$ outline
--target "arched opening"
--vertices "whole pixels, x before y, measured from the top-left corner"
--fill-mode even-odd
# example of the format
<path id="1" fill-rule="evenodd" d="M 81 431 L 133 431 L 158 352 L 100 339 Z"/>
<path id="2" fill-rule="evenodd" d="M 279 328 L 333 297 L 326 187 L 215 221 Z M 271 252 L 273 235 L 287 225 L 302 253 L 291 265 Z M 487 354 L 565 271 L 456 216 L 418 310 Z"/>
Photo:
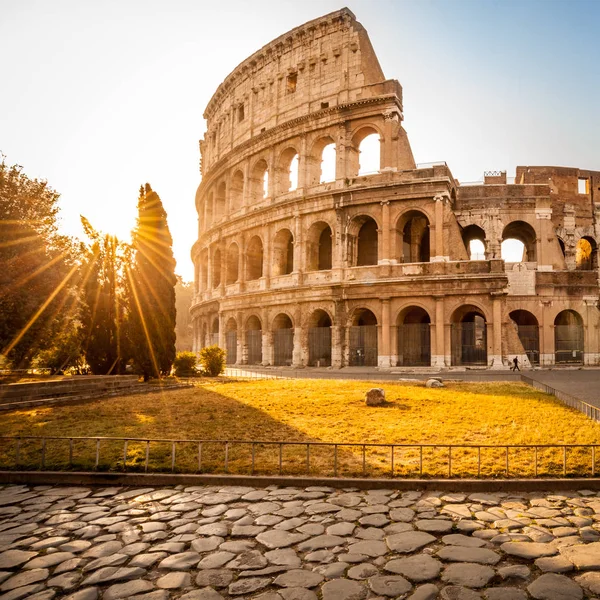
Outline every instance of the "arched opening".
<path id="1" fill-rule="evenodd" d="M 361 224 L 356 237 L 356 266 L 376 265 L 378 262 L 378 235 L 377 224 L 373 218 L 369 217 L 360 217 Z"/>
<path id="2" fill-rule="evenodd" d="M 273 321 L 273 340 L 274 362 L 274 366 L 291 366 L 293 357 L 294 334 L 293 325 L 289 316 L 283 313 L 279 313 Z"/>
<path id="3" fill-rule="evenodd" d="M 205 206 L 205 216 L 204 220 L 205 224 L 205 230 L 209 229 L 212 225 L 213 221 L 213 193 L 211 192 L 208 196 Z"/>
<path id="4" fill-rule="evenodd" d="M 325 182 L 334 181 L 336 177 L 336 146 L 334 140 L 328 136 L 318 140 L 313 144 L 312 149 L 308 158 L 308 165 L 309 169 L 308 176 L 308 184 L 312 186 Z"/>
<path id="5" fill-rule="evenodd" d="M 230 186 L 230 209 L 232 213 L 238 210 L 242 207 L 243 203 L 244 176 L 241 170 L 237 170 L 233 175 Z"/>
<path id="6" fill-rule="evenodd" d="M 399 250 L 399 262 L 410 263 L 430 261 L 430 227 L 428 218 L 420 211 L 413 210 L 406 213 L 399 218 L 397 225 L 397 247 Z"/>
<path id="7" fill-rule="evenodd" d="M 281 229 L 276 235 L 273 242 L 273 275 L 277 276 L 291 274 L 294 269 L 293 253 L 294 247 L 294 242 L 292 233 L 287 229 Z"/>
<path id="8" fill-rule="evenodd" d="M 332 268 L 332 231 L 330 227 L 327 223 L 320 221 L 312 225 L 309 229 L 306 241 L 306 271 L 328 270 Z"/>
<path id="9" fill-rule="evenodd" d="M 258 279 L 263 276 L 263 246 L 262 241 L 258 235 L 251 238 L 248 244 L 246 254 L 246 280 L 250 281 Z"/>
<path id="10" fill-rule="evenodd" d="M 365 309 L 358 309 L 353 313 L 352 324 L 349 329 L 349 362 L 350 366 L 377 366 L 378 356 L 377 331 L 377 319 L 372 311 Z"/>
<path id="11" fill-rule="evenodd" d="M 584 345 L 584 337 L 583 322 L 581 317 L 576 311 L 570 310 L 564 310 L 557 315 L 554 322 L 555 342 L 555 362 L 558 364 L 579 364 L 583 363 Z"/>
<path id="12" fill-rule="evenodd" d="M 487 365 L 487 327 L 485 317 L 481 310 L 474 306 L 466 305 L 457 309 L 454 313 L 451 326 L 452 366 L 476 365 Z"/>
<path id="13" fill-rule="evenodd" d="M 225 182 L 221 182 L 218 186 L 215 198 L 215 212 L 214 219 L 216 223 L 225 215 L 226 199 L 226 186 Z"/>
<path id="14" fill-rule="evenodd" d="M 252 180 L 251 193 L 253 202 L 258 203 L 268 196 L 268 183 L 269 179 L 268 166 L 265 160 L 261 159 L 254 166 L 252 172 Z"/>
<path id="15" fill-rule="evenodd" d="M 532 226 L 523 221 L 513 221 L 505 227 L 502 235 L 501 256 L 504 261 L 509 263 L 522 262 L 536 262 L 536 236 L 535 231 Z"/>
<path id="16" fill-rule="evenodd" d="M 577 243 L 576 248 L 576 270 L 596 270 L 598 267 L 597 246 L 594 239 L 586 236 L 581 238 Z"/>
<path id="17" fill-rule="evenodd" d="M 332 339 L 331 330 L 332 322 L 328 313 L 323 310 L 319 309 L 313 312 L 309 320 L 308 336 L 309 358 L 308 362 L 309 366 L 324 367 L 331 366 L 331 357 Z"/>
<path id="18" fill-rule="evenodd" d="M 379 136 L 377 133 L 371 133 L 366 135 L 358 145 L 359 160 L 358 171 L 358 176 L 378 173 L 380 170 L 380 150 L 381 144 Z"/>
<path id="19" fill-rule="evenodd" d="M 476 225 L 472 224 L 462 229 L 462 238 L 470 260 L 486 260 L 485 230 Z"/>
<path id="20" fill-rule="evenodd" d="M 398 317 L 398 359 L 397 364 L 401 366 L 431 366 L 430 326 L 431 320 L 429 315 L 423 308 L 412 306 L 403 310 Z"/>
<path id="21" fill-rule="evenodd" d="M 536 365 L 540 363 L 539 348 L 539 328 L 537 319 L 533 314 L 528 311 L 519 309 L 510 312 L 509 316 L 516 326 L 520 344 L 530 363 Z M 518 354 L 521 352 L 514 352 Z"/>
<path id="22" fill-rule="evenodd" d="M 212 267 L 212 282 L 213 288 L 218 288 L 221 284 L 221 251 L 217 248 L 213 254 Z"/>
<path id="23" fill-rule="evenodd" d="M 206 249 L 201 252 L 200 259 L 200 270 L 201 278 L 200 276 L 201 291 L 206 291 L 208 286 L 208 250 Z"/>
<path id="24" fill-rule="evenodd" d="M 281 155 L 279 163 L 277 187 L 277 192 L 280 194 L 284 194 L 297 189 L 298 183 L 298 167 L 299 163 L 297 151 L 293 148 L 287 148 Z"/>
<path id="25" fill-rule="evenodd" d="M 202 326 L 201 340 L 200 347 L 203 348 L 209 345 L 208 338 L 208 328 L 206 322 L 204 322 Z"/>
<path id="26" fill-rule="evenodd" d="M 230 285 L 238 281 L 239 277 L 239 249 L 237 243 L 232 243 L 229 247 L 227 253 L 227 263 L 226 267 L 227 271 L 226 276 L 226 284 Z"/>
<path id="27" fill-rule="evenodd" d="M 211 330 L 211 339 L 210 341 L 211 345 L 219 345 L 219 320 L 216 316 L 213 320 Z"/>
<path id="28" fill-rule="evenodd" d="M 245 339 L 247 350 L 247 364 L 262 364 L 262 327 L 260 319 L 256 316 L 254 316 L 249 317 L 246 323 Z"/>
<path id="29" fill-rule="evenodd" d="M 229 318 L 226 324 L 225 331 L 226 359 L 226 364 L 237 364 L 237 321 L 233 318 Z"/>

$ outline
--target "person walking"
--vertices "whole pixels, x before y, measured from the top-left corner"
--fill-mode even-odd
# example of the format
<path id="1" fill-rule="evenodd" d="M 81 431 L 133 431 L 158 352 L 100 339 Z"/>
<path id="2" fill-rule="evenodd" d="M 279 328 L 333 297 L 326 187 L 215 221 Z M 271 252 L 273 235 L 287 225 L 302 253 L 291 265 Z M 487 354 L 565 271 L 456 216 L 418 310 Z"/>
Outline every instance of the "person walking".
<path id="1" fill-rule="evenodd" d="M 519 361 L 517 356 L 516 355 L 512 362 L 514 366 L 512 367 L 511 368 L 512 371 L 520 371 L 519 365 Z"/>

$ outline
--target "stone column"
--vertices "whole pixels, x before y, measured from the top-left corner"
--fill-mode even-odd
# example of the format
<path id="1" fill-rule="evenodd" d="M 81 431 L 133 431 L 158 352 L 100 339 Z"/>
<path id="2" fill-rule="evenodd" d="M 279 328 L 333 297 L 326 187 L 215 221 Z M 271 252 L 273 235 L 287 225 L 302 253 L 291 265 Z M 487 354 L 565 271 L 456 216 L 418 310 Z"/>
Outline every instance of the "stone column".
<path id="1" fill-rule="evenodd" d="M 444 368 L 446 364 L 450 364 L 451 356 L 446 357 L 445 344 L 444 304 L 444 296 L 435 296 L 435 321 L 431 332 L 433 339 L 431 358 L 431 367 Z"/>
<path id="2" fill-rule="evenodd" d="M 262 366 L 268 366 L 273 364 L 273 334 L 271 330 L 262 329 L 262 359 L 263 357 Z"/>
<path id="3" fill-rule="evenodd" d="M 390 245 L 391 247 L 390 240 L 391 235 L 390 226 L 390 208 L 389 201 L 381 201 L 382 209 L 382 216 L 381 220 L 382 224 L 382 232 L 380 238 L 381 243 L 379 247 L 380 249 L 378 264 L 391 264 L 396 261 L 392 260 Z"/>
<path id="4" fill-rule="evenodd" d="M 235 365 L 241 365 L 247 363 L 247 347 L 245 343 L 244 316 L 242 312 L 238 312 L 236 316 L 237 334 L 236 338 L 237 346 L 237 358 Z"/>
<path id="5" fill-rule="evenodd" d="M 305 246 L 303 238 L 302 219 L 297 213 L 294 217 L 294 234 L 293 257 L 293 273 L 295 277 L 294 282 L 295 285 L 301 285 L 303 281 L 303 277 L 305 270 Z"/>
<path id="6" fill-rule="evenodd" d="M 303 350 L 302 337 L 304 332 L 302 327 L 295 327 L 294 330 L 293 346 L 292 367 L 298 368 L 304 366 L 303 361 Z"/>
<path id="7" fill-rule="evenodd" d="M 263 244 L 263 275 L 260 286 L 261 289 L 269 289 L 270 284 L 272 257 L 271 231 L 268 226 L 265 230 Z"/>
<path id="8" fill-rule="evenodd" d="M 488 365 L 495 369 L 499 369 L 503 368 L 502 353 L 502 296 L 492 296 L 492 349 L 492 356 L 488 358 Z"/>
<path id="9" fill-rule="evenodd" d="M 382 316 L 381 331 L 381 345 L 378 352 L 378 367 L 390 367 L 391 365 L 390 328 L 391 316 L 390 298 L 381 298 L 381 312 Z"/>
<path id="10" fill-rule="evenodd" d="M 552 300 L 541 299 L 542 307 L 542 319 L 539 325 L 540 329 L 540 366 L 547 366 L 555 364 L 555 349 L 554 326 L 554 321 L 550 314 L 552 306 Z"/>
<path id="11" fill-rule="evenodd" d="M 435 207 L 435 221 L 433 225 L 433 234 L 430 238 L 430 262 L 447 262 L 449 259 L 449 255 L 445 253 L 443 241 L 444 221 L 444 205 L 447 199 L 446 195 L 439 194 L 434 197 Z"/>
<path id="12" fill-rule="evenodd" d="M 586 306 L 586 317 L 584 320 L 584 364 L 589 365 L 598 365 L 600 362 L 600 346 L 598 337 L 597 308 L 599 299 L 595 296 L 584 296 L 583 300 Z"/>
<path id="13" fill-rule="evenodd" d="M 553 228 L 551 219 L 552 213 L 552 208 L 536 208 L 535 212 L 538 228 L 536 246 L 537 258 L 537 270 L 548 271 L 554 270 L 551 257 L 548 246 L 548 240 L 549 236 L 554 236 Z"/>

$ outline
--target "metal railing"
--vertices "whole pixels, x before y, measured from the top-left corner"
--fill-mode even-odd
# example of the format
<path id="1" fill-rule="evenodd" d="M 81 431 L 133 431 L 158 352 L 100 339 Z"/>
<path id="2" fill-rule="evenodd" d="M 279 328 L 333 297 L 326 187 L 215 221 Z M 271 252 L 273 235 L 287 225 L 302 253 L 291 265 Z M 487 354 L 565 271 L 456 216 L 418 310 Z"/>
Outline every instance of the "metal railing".
<path id="1" fill-rule="evenodd" d="M 567 393 L 540 382 L 524 375 L 521 375 L 521 380 L 525 383 L 547 394 L 552 395 L 568 406 L 581 412 L 591 419 L 596 422 L 600 422 L 600 408 L 585 402 Z"/>
<path id="2" fill-rule="evenodd" d="M 481 444 L 391 444 L 294 441 L 154 439 L 111 437 L 55 437 L 21 436 L 17 437 L 0 437 L 0 470 L 59 471 L 71 470 L 172 473 L 222 473 L 308 476 L 408 478 L 415 477 L 461 478 L 466 477 L 596 477 L 596 450 L 600 444 L 511 444 L 503 445 Z"/>

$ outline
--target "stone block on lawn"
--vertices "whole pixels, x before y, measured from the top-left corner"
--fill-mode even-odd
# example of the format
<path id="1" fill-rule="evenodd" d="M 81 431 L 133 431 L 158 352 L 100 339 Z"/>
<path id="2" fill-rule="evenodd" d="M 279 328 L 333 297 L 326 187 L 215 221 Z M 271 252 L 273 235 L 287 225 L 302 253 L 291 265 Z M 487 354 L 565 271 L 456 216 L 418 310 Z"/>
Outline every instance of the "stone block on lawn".
<path id="1" fill-rule="evenodd" d="M 365 401 L 367 406 L 379 406 L 385 404 L 385 393 L 384 389 L 380 388 L 372 388 L 366 392 Z"/>

